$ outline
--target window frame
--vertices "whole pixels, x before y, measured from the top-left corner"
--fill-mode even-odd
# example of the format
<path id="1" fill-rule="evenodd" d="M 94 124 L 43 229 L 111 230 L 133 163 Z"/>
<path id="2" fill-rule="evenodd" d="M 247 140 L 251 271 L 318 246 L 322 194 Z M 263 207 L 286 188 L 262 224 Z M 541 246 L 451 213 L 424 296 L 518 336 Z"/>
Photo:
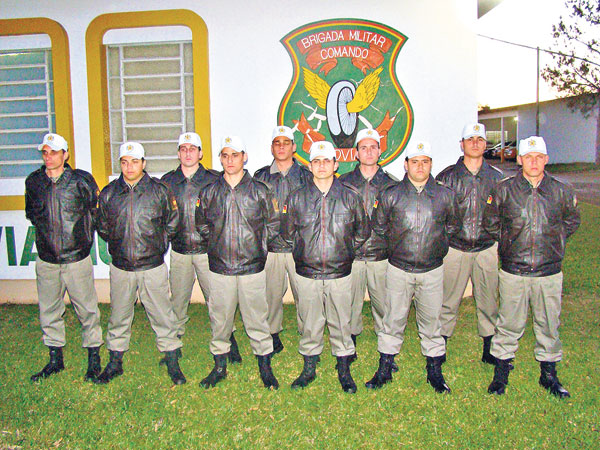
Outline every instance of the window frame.
<path id="1" fill-rule="evenodd" d="M 106 47 L 103 43 L 103 35 L 111 29 L 154 27 L 159 26 L 186 26 L 192 31 L 192 45 L 195 129 L 201 135 L 203 143 L 203 165 L 208 168 L 212 167 L 209 84 L 208 55 L 208 33 L 206 25 L 202 18 L 192 11 L 184 9 L 130 12 L 105 14 L 97 17 L 90 23 L 86 32 L 86 48 L 91 151 L 92 172 L 99 186 L 103 187 L 107 184 L 112 173 L 111 158 L 108 95 L 108 84 Z"/>
<path id="2" fill-rule="evenodd" d="M 69 53 L 69 44 L 66 31 L 58 22 L 47 18 L 29 18 L 25 19 L 0 19 L 0 36 L 12 36 L 42 34 L 47 34 L 51 41 L 51 54 L 53 71 L 56 132 L 64 137 L 69 144 L 69 163 L 75 168 L 74 134 Z M 0 211 L 25 210 L 25 199 L 24 195 L 0 195 Z"/>
<path id="3" fill-rule="evenodd" d="M 166 139 L 150 142 L 168 144 L 168 153 L 147 157 L 147 161 L 167 160 L 172 161 L 175 166 L 179 164 L 177 153 L 173 151 L 177 144 L 179 134 L 189 131 L 195 131 L 187 126 L 189 115 L 194 113 L 194 103 L 187 104 L 186 79 L 193 81 L 192 65 L 187 63 L 193 62 L 191 52 L 193 45 L 191 41 L 174 40 L 174 41 L 151 42 L 124 44 L 106 44 L 109 66 L 111 60 L 110 49 L 116 50 L 119 67 L 119 76 L 108 74 L 109 111 L 111 138 L 115 135 L 115 122 L 111 116 L 115 113 L 119 114 L 121 118 L 120 133 L 123 140 L 117 142 L 113 139 L 111 143 L 111 150 L 115 152 L 115 145 L 132 139 L 126 137 L 128 130 L 149 127 L 167 128 L 180 127 L 179 133 L 167 135 Z M 179 94 L 179 106 L 166 106 L 161 110 L 181 111 L 180 123 L 169 122 L 147 123 L 128 123 L 128 114 L 143 111 L 160 111 L 162 108 L 143 106 L 130 107 L 126 106 L 128 96 L 145 95 L 150 93 L 137 90 L 127 90 L 125 86 L 128 80 L 139 78 L 148 79 L 156 77 L 164 77 L 175 78 L 175 74 L 179 80 L 179 92 L 169 91 L 165 94 Z M 154 56 L 143 61 L 159 61 L 177 60 L 179 64 L 179 73 L 136 75 L 126 75 L 124 66 L 128 63 L 141 61 L 141 58 L 131 58 L 124 56 L 125 51 L 135 47 L 158 46 L 163 45 L 178 48 L 178 56 Z M 114 98 L 111 94 L 111 81 L 119 81 L 119 104 L 114 104 Z M 112 153 L 112 177 L 120 175 L 119 162 L 114 160 L 116 154 Z M 152 171 L 147 169 L 151 173 L 164 173 L 168 170 Z M 186 47 L 190 52 L 186 60 Z M 144 145 L 149 142 L 138 141 Z M 186 66 L 190 68 L 186 73 Z"/>

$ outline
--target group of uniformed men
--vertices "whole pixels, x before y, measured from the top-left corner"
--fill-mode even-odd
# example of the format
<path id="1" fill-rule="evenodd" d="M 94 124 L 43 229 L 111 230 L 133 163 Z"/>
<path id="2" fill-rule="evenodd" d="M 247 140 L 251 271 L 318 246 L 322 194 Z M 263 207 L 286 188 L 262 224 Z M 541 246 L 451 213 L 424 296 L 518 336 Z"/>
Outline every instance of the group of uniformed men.
<path id="1" fill-rule="evenodd" d="M 225 136 L 219 152 L 223 173 L 202 167 L 202 143 L 198 133 L 183 133 L 178 140 L 179 167 L 158 179 L 147 175 L 144 147 L 136 142 L 125 142 L 119 149 L 121 175 L 100 192 L 91 174 L 68 166 L 68 144 L 60 135 L 48 133 L 39 147 L 45 164 L 26 179 L 26 215 L 36 228 L 38 298 L 44 343 L 49 347 L 50 362 L 30 379 L 36 381 L 63 370 L 65 290 L 82 325 L 83 346 L 89 350 L 86 379 L 102 385 L 123 373 L 123 355 L 129 348 L 135 301 L 140 298 L 155 334 L 157 345 L 174 385 L 187 382 L 178 364 L 192 290 L 197 277 L 208 307 L 212 336 L 209 346 L 215 365 L 200 385 L 211 388 L 227 376 L 227 363 L 242 362 L 234 335 L 234 318 L 238 307 L 265 387 L 276 389 L 280 386 L 271 368 L 271 358 L 284 349 L 279 334 L 283 328 L 283 298 L 289 282 L 296 305 L 299 347 L 305 365 L 291 388 L 306 388 L 314 379 L 324 344 L 324 327 L 328 326 L 332 353 L 336 358 L 339 383 L 345 392 L 357 392 L 349 367 L 356 359 L 357 336 L 361 334 L 363 299 L 368 290 L 380 357 L 379 366 L 366 387 L 374 390 L 391 381 L 398 368 L 394 359 L 402 347 L 410 306 L 414 302 L 422 353 L 426 358 L 427 382 L 439 393 L 451 392 L 442 374 L 446 349 L 457 322 L 459 306 L 469 279 L 472 283 L 480 335 L 483 340 L 482 361 L 496 366 L 488 392 L 503 395 L 530 305 L 536 342 L 535 355 L 541 366 L 540 384 L 559 398 L 570 396 L 557 377 L 556 364 L 563 356 L 558 334 L 562 286 L 561 266 L 567 238 L 578 229 L 580 218 L 573 190 L 544 171 L 548 156 L 543 138 L 534 136 L 519 142 L 517 175 L 506 178 L 482 158 L 487 144 L 484 125 L 475 123 L 464 126 L 460 145 L 464 156 L 433 178 L 431 174 L 433 152 L 429 143 L 420 140 L 405 150 L 405 177 L 399 182 L 379 166 L 381 136 L 373 129 L 361 129 L 356 138 L 356 168 L 338 178 L 335 146 L 326 141 L 312 143 L 308 168 L 294 160 L 296 145 L 292 128 L 280 125 L 273 130 L 271 149 L 274 161 L 251 176 L 244 167 L 249 155 L 240 136 Z M 103 342 L 90 254 L 95 229 L 108 244 L 110 256 L 110 289 L 111 311 L 106 339 L 110 360 L 102 371 L 99 350 Z M 163 261 L 170 243 L 170 273 Z"/>

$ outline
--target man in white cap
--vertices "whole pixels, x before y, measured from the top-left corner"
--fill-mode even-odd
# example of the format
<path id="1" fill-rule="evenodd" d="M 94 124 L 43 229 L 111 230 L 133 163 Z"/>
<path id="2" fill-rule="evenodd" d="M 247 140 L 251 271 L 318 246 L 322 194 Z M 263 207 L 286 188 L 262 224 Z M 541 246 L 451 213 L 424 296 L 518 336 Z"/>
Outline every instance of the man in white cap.
<path id="1" fill-rule="evenodd" d="M 264 269 L 267 257 L 267 244 L 277 236 L 279 225 L 279 217 L 276 211 L 277 204 L 268 186 L 252 177 L 243 167 L 248 158 L 243 140 L 237 136 L 226 136 L 222 141 L 219 156 L 224 172 L 216 181 L 201 192 L 200 205 L 197 211 L 197 222 L 200 232 L 208 241 L 208 251 L 210 286 L 209 312 L 212 334 L 210 350 L 214 358 L 214 367 L 208 376 L 200 382 L 206 388 L 213 387 L 227 376 L 227 356 L 231 347 L 230 338 L 233 330 L 235 313 L 238 306 L 253 352 L 257 357 L 260 376 L 265 387 L 276 389 L 280 386 L 272 371 L 271 364 L 273 344 L 268 325 L 268 307 L 266 299 L 266 282 Z"/>
<path id="2" fill-rule="evenodd" d="M 497 297 L 498 267 L 497 244 L 492 236 L 482 226 L 483 214 L 487 200 L 492 190 L 503 177 L 502 173 L 484 160 L 483 155 L 486 148 L 486 137 L 484 124 L 470 123 L 464 126 L 460 143 L 463 154 L 454 165 L 449 166 L 437 175 L 436 179 L 449 187 L 455 192 L 458 204 L 457 216 L 462 228 L 458 233 L 450 237 L 449 250 L 444 260 L 444 299 L 441 318 L 442 326 L 442 336 L 447 340 L 452 336 L 457 322 L 459 309 L 468 281 L 471 279 L 478 320 L 478 332 L 483 341 L 483 350 L 481 359 L 484 363 L 495 364 L 495 359 L 490 353 L 490 346 L 498 315 Z"/>
<path id="3" fill-rule="evenodd" d="M 387 241 L 389 250 L 388 268 L 386 278 L 387 303 L 383 321 L 383 331 L 378 335 L 379 367 L 373 378 L 366 383 L 367 388 L 375 389 L 392 380 L 392 362 L 401 349 L 411 304 L 414 300 L 418 330 L 421 340 L 421 352 L 426 358 L 427 380 L 438 393 L 449 393 L 450 389 L 444 379 L 441 367 L 445 359 L 445 342 L 441 334 L 440 316 L 443 297 L 443 259 L 448 251 L 448 239 L 457 232 L 459 228 L 455 215 L 456 206 L 453 192 L 448 188 L 436 182 L 430 174 L 432 165 L 432 154 L 429 142 L 420 141 L 410 145 L 407 151 L 404 166 L 406 173 L 401 183 L 391 185 L 382 191 L 375 203 L 372 221 L 373 230 Z"/>
<path id="4" fill-rule="evenodd" d="M 31 376 L 31 381 L 37 381 L 63 370 L 64 366 L 62 349 L 66 344 L 64 317 L 65 307 L 63 301 L 66 290 L 82 327 L 82 346 L 88 349 L 88 367 L 85 380 L 94 380 L 101 370 L 99 348 L 103 344 L 97 296 L 95 289 L 90 251 L 94 242 L 95 218 L 97 209 L 98 187 L 92 175 L 80 169 L 72 169 L 66 162 L 69 156 L 67 141 L 59 134 L 47 133 L 38 148 L 41 152 L 44 165 L 26 178 L 25 207 L 26 216 L 36 228 L 35 238 L 38 255 L 35 266 L 40 318 L 44 344 L 49 348 L 50 361 L 41 371 Z"/>
<path id="5" fill-rule="evenodd" d="M 316 365 L 324 346 L 324 327 L 328 324 L 332 354 L 337 358 L 338 379 L 343 390 L 349 393 L 356 393 L 356 385 L 350 373 L 350 363 L 355 351 L 350 328 L 352 279 L 350 275 L 356 250 L 370 237 L 371 231 L 360 196 L 354 189 L 342 183 L 334 176 L 338 166 L 335 149 L 329 141 L 314 142 L 310 149 L 310 169 L 314 177 L 306 186 L 291 193 L 282 209 L 281 236 L 292 247 L 296 269 L 299 292 L 298 309 L 304 322 L 298 350 L 304 359 L 304 367 L 301 374 L 292 384 L 292 388 L 304 388 L 316 378 Z"/>
<path id="6" fill-rule="evenodd" d="M 278 235 L 277 238 L 269 244 L 269 251 L 265 268 L 267 283 L 267 300 L 269 307 L 269 322 L 270 330 L 273 341 L 274 353 L 279 353 L 284 347 L 278 334 L 283 330 L 283 298 L 288 288 L 288 279 L 296 307 L 298 302 L 298 293 L 294 261 L 292 255 L 292 248 Z M 270 186 L 279 205 L 283 205 L 290 193 L 296 189 L 305 185 L 312 177 L 310 171 L 303 165 L 298 163 L 293 156 L 296 150 L 292 128 L 279 124 L 272 132 L 271 152 L 273 156 L 273 163 L 256 171 L 254 177 L 264 182 Z M 302 325 L 302 318 L 297 314 L 298 329 L 301 333 Z"/>
<path id="7" fill-rule="evenodd" d="M 500 182 L 488 199 L 484 216 L 484 227 L 499 243 L 499 254 L 501 265 L 499 276 L 499 292 L 500 298 L 499 317 L 491 346 L 491 354 L 497 358 L 493 381 L 487 389 L 490 394 L 504 395 L 513 359 L 526 326 L 528 308 L 531 306 L 536 344 L 534 351 L 535 359 L 540 362 L 541 373 L 539 383 L 552 394 L 560 398 L 570 397 L 569 393 L 561 384 L 556 373 L 556 363 L 562 359 L 562 347 L 558 331 L 560 320 L 562 285 L 562 264 L 566 241 L 579 227 L 580 219 L 576 197 L 572 188 L 554 178 L 544 171 L 548 158 L 546 145 L 542 137 L 532 136 L 519 142 L 517 161 L 522 167 L 517 174 Z"/>
<path id="8" fill-rule="evenodd" d="M 108 326 L 107 339 L 110 361 L 94 382 L 104 385 L 123 373 L 123 355 L 129 349 L 132 322 L 134 317 L 134 305 L 138 295 L 155 333 L 158 350 L 165 354 L 168 373 L 173 383 L 177 385 L 187 382 L 178 364 L 178 350 L 183 345 L 177 335 L 178 329 L 168 290 L 168 270 L 164 260 L 170 240 L 174 239 L 179 221 L 177 203 L 168 186 L 145 172 L 146 163 L 143 145 L 136 142 L 125 142 L 119 149 L 121 175 L 106 186 L 100 194 L 98 217 L 98 233 L 107 242 L 112 261 L 110 265 L 111 311 Z"/>
<path id="9" fill-rule="evenodd" d="M 176 234 L 171 243 L 169 281 L 171 294 L 171 301 L 177 321 L 178 330 L 177 334 L 180 339 L 185 333 L 185 325 L 189 319 L 187 314 L 194 284 L 196 277 L 206 302 L 210 298 L 207 242 L 198 232 L 195 221 L 196 210 L 199 205 L 199 195 L 206 187 L 216 181 L 219 175 L 216 171 L 204 168 L 200 161 L 203 156 L 201 138 L 196 132 L 185 132 L 178 137 L 178 157 L 180 164 L 178 168 L 165 174 L 161 180 L 169 185 L 175 197 L 179 212 L 179 222 Z M 232 333 L 232 350 L 230 357 L 236 362 L 241 360 L 235 339 Z M 166 363 L 166 359 L 162 359 L 161 364 Z"/>
<path id="10" fill-rule="evenodd" d="M 375 334 L 379 334 L 382 328 L 382 321 L 386 296 L 385 287 L 385 279 L 387 268 L 388 250 L 386 240 L 373 232 L 370 237 L 356 253 L 356 257 L 352 266 L 352 298 L 351 321 L 351 336 L 355 346 L 357 337 L 363 330 L 362 313 L 365 291 L 368 290 L 373 318 Z M 367 215 L 371 217 L 376 197 L 383 188 L 390 184 L 398 181 L 383 170 L 378 164 L 381 153 L 379 133 L 373 129 L 363 129 L 358 132 L 356 140 L 356 158 L 358 162 L 353 171 L 340 176 L 340 181 L 351 185 L 360 193 Z"/>

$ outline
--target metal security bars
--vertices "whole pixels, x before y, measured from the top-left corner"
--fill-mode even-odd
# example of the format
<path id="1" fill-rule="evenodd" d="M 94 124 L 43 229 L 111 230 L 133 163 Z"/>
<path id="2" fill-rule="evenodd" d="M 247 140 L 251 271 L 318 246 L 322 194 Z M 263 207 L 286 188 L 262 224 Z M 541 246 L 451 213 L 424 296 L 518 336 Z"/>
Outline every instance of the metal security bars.
<path id="1" fill-rule="evenodd" d="M 42 140 L 45 133 L 56 132 L 51 50 L 22 50 L 0 51 L 0 178 L 19 178 L 24 177 L 41 166 L 42 160 L 37 147 Z"/>
<path id="2" fill-rule="evenodd" d="M 119 146 L 125 141 L 137 141 L 144 145 L 147 163 L 146 170 L 155 173 L 167 172 L 178 165 L 176 150 L 178 136 L 185 131 L 194 131 L 192 44 L 188 42 L 124 45 L 107 45 L 108 92 L 109 98 L 112 174 L 120 174 L 118 155 Z"/>

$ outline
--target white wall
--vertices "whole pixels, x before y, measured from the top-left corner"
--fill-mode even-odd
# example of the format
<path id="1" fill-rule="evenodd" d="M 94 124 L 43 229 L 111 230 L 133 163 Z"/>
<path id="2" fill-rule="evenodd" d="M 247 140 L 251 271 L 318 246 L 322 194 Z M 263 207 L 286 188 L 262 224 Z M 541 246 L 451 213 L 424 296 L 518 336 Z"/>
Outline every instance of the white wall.
<path id="1" fill-rule="evenodd" d="M 543 137 L 547 145 L 550 163 L 595 162 L 596 146 L 596 135 L 597 113 L 586 118 L 578 111 L 573 111 L 568 107 L 566 98 L 540 103 L 540 118 L 539 135 Z M 534 104 L 519 107 L 519 125 L 518 129 L 519 139 L 524 139 L 536 133 L 536 108 Z"/>
<path id="2" fill-rule="evenodd" d="M 476 23 L 476 0 L 386 0 L 370 3 L 358 0 L 337 1 L 333 0 L 267 0 L 259 1 L 223 0 L 218 2 L 203 0 L 131 0 L 127 2 L 111 0 L 55 0 L 48 2 L 29 0 L 1 0 L 0 15 L 3 19 L 35 17 L 47 17 L 60 23 L 68 34 L 70 49 L 75 142 L 77 167 L 90 170 L 91 166 L 85 48 L 85 32 L 90 22 L 99 15 L 114 12 L 171 9 L 191 9 L 207 23 L 209 39 L 210 90 L 213 149 L 217 148 L 223 135 L 229 133 L 243 136 L 249 151 L 248 169 L 252 172 L 271 162 L 269 150 L 271 129 L 275 126 L 277 110 L 292 77 L 292 63 L 280 39 L 294 29 L 311 22 L 335 18 L 360 18 L 379 22 L 394 28 L 409 38 L 397 58 L 396 75 L 412 106 L 414 113 L 414 127 L 411 141 L 422 139 L 430 141 L 434 152 L 434 174 L 456 160 L 460 153 L 458 142 L 464 122 L 476 121 L 476 72 L 472 63 L 476 57 L 474 28 Z M 32 265 L 24 268 L 7 266 L 5 233 L 0 238 L 0 278 L 34 278 Z M 18 241 L 23 241 L 28 224 L 23 213 L 0 213 L 0 226 L 14 226 Z M 398 177 L 403 176 L 402 158 L 398 159 L 386 168 Z M 107 276 L 106 267 L 98 267 L 97 276 Z"/>

